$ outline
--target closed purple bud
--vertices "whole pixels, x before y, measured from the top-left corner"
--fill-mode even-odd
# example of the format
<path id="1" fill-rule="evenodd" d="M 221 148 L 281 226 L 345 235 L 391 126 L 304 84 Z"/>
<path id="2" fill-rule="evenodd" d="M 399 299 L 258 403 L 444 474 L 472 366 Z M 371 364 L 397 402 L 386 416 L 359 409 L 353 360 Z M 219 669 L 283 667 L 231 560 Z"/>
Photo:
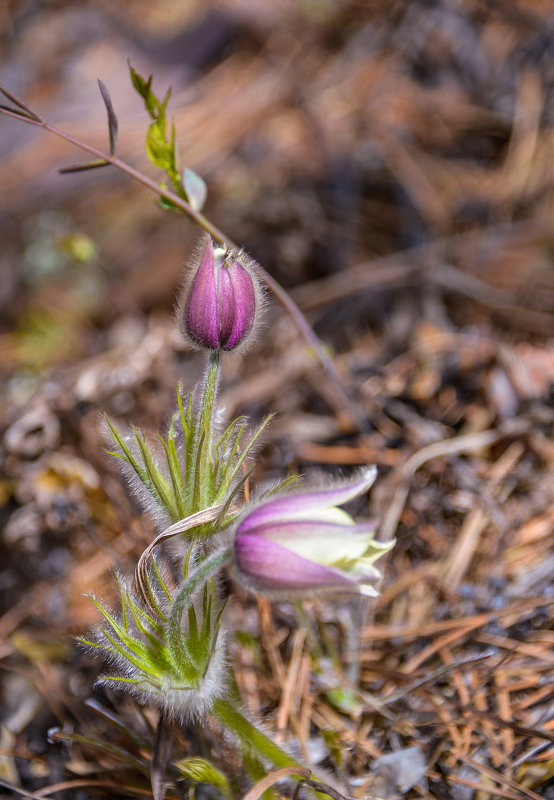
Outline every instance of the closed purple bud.
<path id="1" fill-rule="evenodd" d="M 367 490 L 375 478 L 375 469 L 368 468 L 352 481 L 325 488 L 310 490 L 268 499 L 243 516 L 236 528 L 234 542 L 234 557 L 237 576 L 252 590 L 267 594 L 287 595 L 318 590 L 331 591 L 354 591 L 371 596 L 378 594 L 372 586 L 381 576 L 373 563 L 392 547 L 394 542 L 379 542 L 374 539 L 375 525 L 369 522 L 358 524 L 336 504 L 347 501 Z"/>
<path id="2" fill-rule="evenodd" d="M 182 330 L 193 343 L 214 351 L 222 350 L 229 351 L 245 344 L 253 328 L 259 304 L 258 282 L 253 270 L 252 262 L 241 252 L 214 246 L 210 237 L 205 240 L 199 265 L 185 290 L 181 305 Z"/>

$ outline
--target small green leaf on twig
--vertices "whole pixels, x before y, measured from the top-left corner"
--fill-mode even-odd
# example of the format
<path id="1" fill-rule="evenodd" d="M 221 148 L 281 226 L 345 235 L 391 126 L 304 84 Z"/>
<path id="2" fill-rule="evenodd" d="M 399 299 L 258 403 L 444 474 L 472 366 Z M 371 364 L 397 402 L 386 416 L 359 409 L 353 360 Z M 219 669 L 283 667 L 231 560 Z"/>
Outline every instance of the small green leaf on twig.
<path id="1" fill-rule="evenodd" d="M 146 108 L 150 115 L 154 118 L 159 104 L 154 94 L 151 90 L 151 86 L 153 77 L 151 74 L 146 81 L 139 73 L 134 70 L 128 59 L 128 63 L 130 71 L 131 80 L 135 89 L 144 100 Z"/>
<path id="2" fill-rule="evenodd" d="M 173 165 L 173 156 L 171 147 L 166 138 L 159 120 L 156 120 L 149 125 L 146 140 L 146 148 L 147 154 L 151 162 L 156 166 L 166 170 L 169 172 Z"/>
<path id="3" fill-rule="evenodd" d="M 205 203 L 207 195 L 207 187 L 205 181 L 195 172 L 189 168 L 185 168 L 183 175 L 183 186 L 190 205 L 195 211 L 201 211 Z"/>
<path id="4" fill-rule="evenodd" d="M 164 98 L 160 101 L 151 88 L 153 76 L 151 74 L 146 81 L 139 73 L 137 73 L 128 60 L 132 83 L 137 92 L 143 99 L 147 110 L 153 120 L 159 120 L 161 128 L 165 135 L 165 113 L 171 94 L 171 88 L 168 89 Z"/>
<path id="5" fill-rule="evenodd" d="M 116 147 L 118 128 L 118 122 L 108 90 L 102 80 L 98 79 L 98 84 L 101 95 L 107 111 L 109 132 L 110 155 L 114 156 Z"/>
<path id="6" fill-rule="evenodd" d="M 134 87 L 144 101 L 146 109 L 152 120 L 147 132 L 145 147 L 150 161 L 157 167 L 166 171 L 176 193 L 184 199 L 185 195 L 177 164 L 178 159 L 176 148 L 175 129 L 173 123 L 169 137 L 167 131 L 166 111 L 171 95 L 171 88 L 168 89 L 163 99 L 161 101 L 151 89 L 152 75 L 146 80 L 136 72 L 129 62 L 131 78 Z M 172 207 L 171 203 L 162 198 L 160 204 L 165 208 Z"/>

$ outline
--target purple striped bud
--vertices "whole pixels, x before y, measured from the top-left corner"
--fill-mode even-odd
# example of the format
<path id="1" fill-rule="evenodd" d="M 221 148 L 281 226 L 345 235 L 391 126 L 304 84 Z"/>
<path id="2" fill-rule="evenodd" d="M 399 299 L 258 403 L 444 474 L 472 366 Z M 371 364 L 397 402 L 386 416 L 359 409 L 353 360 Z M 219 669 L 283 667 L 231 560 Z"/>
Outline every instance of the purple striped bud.
<path id="1" fill-rule="evenodd" d="M 374 540 L 375 524 L 370 522 L 358 524 L 344 511 L 336 506 L 354 498 L 367 490 L 375 480 L 376 470 L 372 467 L 365 470 L 354 480 L 327 488 L 280 496 L 264 501 L 244 516 L 236 528 L 234 542 L 234 554 L 236 573 L 248 588 L 260 593 L 281 595 L 318 590 L 329 591 L 355 591 L 373 597 L 378 593 L 370 584 L 375 582 L 382 576 L 373 563 L 394 546 L 394 541 L 382 542 Z"/>
<path id="2" fill-rule="evenodd" d="M 185 289 L 180 305 L 182 331 L 194 344 L 216 351 L 229 351 L 244 345 L 251 334 L 259 305 L 257 278 L 253 272 L 252 262 L 241 252 L 215 246 L 209 236 L 204 243 L 199 265 Z"/>

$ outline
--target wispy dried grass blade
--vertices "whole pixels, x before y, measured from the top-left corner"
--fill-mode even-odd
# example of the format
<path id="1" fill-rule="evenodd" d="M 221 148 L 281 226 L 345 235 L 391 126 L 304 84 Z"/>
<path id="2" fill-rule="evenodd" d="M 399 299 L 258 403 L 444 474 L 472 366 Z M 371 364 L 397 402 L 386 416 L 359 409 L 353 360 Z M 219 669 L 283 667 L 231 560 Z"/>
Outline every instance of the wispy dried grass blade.
<path id="1" fill-rule="evenodd" d="M 184 519 L 177 522 L 158 535 L 143 552 L 136 566 L 134 577 L 134 586 L 137 592 L 145 603 L 147 607 L 151 606 L 150 594 L 148 591 L 148 565 L 150 557 L 155 549 L 159 544 L 196 527 L 216 520 L 223 508 L 223 504 L 219 504 L 200 511 Z"/>

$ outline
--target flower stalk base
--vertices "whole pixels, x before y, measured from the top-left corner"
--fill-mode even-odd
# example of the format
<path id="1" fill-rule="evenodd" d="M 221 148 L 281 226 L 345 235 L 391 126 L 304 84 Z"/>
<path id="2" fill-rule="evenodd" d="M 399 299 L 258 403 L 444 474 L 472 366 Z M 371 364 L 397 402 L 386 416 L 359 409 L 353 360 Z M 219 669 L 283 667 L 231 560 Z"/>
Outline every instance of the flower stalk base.
<path id="1" fill-rule="evenodd" d="M 242 751 L 250 755 L 255 755 L 277 768 L 288 766 L 301 767 L 300 763 L 281 748 L 253 724 L 227 699 L 219 699 L 214 702 L 211 711 L 214 717 L 222 724 L 225 729 L 235 736 Z"/>

